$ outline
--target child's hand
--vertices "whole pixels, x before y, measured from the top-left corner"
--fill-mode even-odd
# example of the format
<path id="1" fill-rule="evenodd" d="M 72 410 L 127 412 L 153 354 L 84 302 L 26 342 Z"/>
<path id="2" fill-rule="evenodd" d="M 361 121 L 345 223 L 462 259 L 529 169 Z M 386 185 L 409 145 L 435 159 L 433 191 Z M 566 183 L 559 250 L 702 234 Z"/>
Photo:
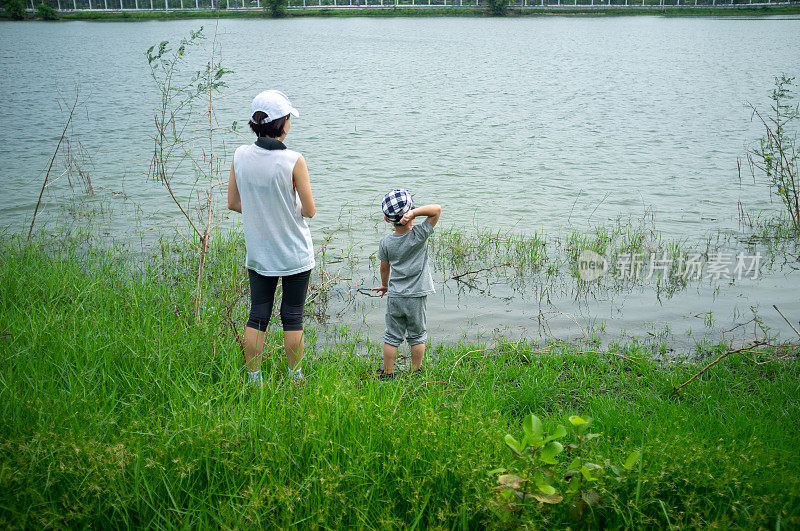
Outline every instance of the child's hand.
<path id="1" fill-rule="evenodd" d="M 400 221 L 400 225 L 405 225 L 416 217 L 414 213 L 414 209 L 410 210 L 404 214 Z"/>
<path id="2" fill-rule="evenodd" d="M 379 286 L 381 287 L 373 288 L 370 290 L 373 291 L 380 292 L 381 299 L 385 295 L 388 289 L 388 287 L 386 286 Z"/>

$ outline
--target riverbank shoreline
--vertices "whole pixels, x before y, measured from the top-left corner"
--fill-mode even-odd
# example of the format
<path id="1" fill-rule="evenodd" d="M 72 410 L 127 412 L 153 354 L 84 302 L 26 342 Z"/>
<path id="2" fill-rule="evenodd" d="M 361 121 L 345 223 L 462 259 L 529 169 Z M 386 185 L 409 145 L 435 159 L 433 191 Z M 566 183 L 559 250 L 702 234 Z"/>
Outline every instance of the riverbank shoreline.
<path id="1" fill-rule="evenodd" d="M 510 5 L 505 18 L 536 16 L 686 16 L 714 17 L 719 16 L 772 16 L 800 14 L 800 5 L 766 6 L 740 6 L 610 6 L 561 6 L 527 7 L 523 11 Z M 450 7 L 422 6 L 376 7 L 330 6 L 315 8 L 289 8 L 286 18 L 329 17 L 491 17 L 486 7 Z M 242 18 L 273 18 L 267 10 L 248 10 L 172 10 L 168 11 L 128 10 L 61 11 L 57 13 L 60 20 L 107 21 L 125 21 Z M 5 13 L 0 13 L 0 20 L 11 20 Z M 31 17 L 25 20 L 35 20 L 30 12 Z"/>
<path id="2" fill-rule="evenodd" d="M 676 389 L 726 350 L 725 344 L 706 345 L 700 359 L 668 364 L 653 362 L 647 349 L 634 341 L 606 351 L 563 343 L 430 344 L 422 376 L 403 376 L 387 382 L 377 379 L 380 345 L 341 327 L 333 343 L 319 344 L 309 339 L 303 369 L 308 381 L 300 388 L 288 382 L 279 326 L 269 328 L 265 348 L 267 387 L 258 390 L 243 385 L 239 337 L 248 309 L 239 239 L 222 235 L 212 242 L 198 300 L 196 290 L 197 253 L 174 242 L 163 242 L 155 260 L 142 263 L 124 248 L 104 247 L 74 237 L 35 235 L 29 244 L 14 235 L 0 242 L 0 409 L 5 420 L 0 430 L 0 526 L 5 527 L 286 527 L 301 524 L 327 527 L 495 527 L 511 515 L 524 528 L 563 528 L 577 524 L 569 502 L 554 505 L 531 503 L 512 515 L 497 498 L 498 470 L 518 473 L 518 464 L 503 439 L 507 432 L 519 436 L 523 417 L 533 412 L 551 434 L 574 415 L 594 418 L 593 432 L 601 433 L 582 454 L 609 471 L 639 449 L 643 461 L 619 482 L 610 479 L 598 492 L 597 504 L 578 518 L 577 525 L 612 527 L 680 527 L 771 528 L 800 525 L 800 477 L 785 472 L 800 466 L 793 426 L 800 412 L 800 348 L 793 347 L 778 359 L 769 352 L 730 353 L 676 393 Z M 565 453 L 555 470 L 562 475 L 570 459 Z"/>

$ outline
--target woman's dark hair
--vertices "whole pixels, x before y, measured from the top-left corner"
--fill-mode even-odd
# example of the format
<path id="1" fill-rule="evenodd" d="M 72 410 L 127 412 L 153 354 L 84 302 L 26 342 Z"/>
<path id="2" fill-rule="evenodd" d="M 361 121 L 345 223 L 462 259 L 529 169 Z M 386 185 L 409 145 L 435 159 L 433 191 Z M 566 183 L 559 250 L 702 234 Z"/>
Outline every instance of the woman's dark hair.
<path id="1" fill-rule="evenodd" d="M 286 121 L 289 117 L 289 115 L 279 118 L 263 124 L 260 122 L 267 117 L 266 113 L 260 111 L 256 111 L 249 122 L 249 125 L 252 131 L 259 137 L 268 137 L 275 138 L 280 137 L 283 133 L 284 126 Z"/>

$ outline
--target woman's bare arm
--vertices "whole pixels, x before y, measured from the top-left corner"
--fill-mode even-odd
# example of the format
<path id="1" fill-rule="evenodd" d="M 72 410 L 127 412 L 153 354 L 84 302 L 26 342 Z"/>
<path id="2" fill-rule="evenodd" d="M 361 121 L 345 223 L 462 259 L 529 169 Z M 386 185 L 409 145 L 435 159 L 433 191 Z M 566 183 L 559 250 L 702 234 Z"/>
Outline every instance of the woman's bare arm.
<path id="1" fill-rule="evenodd" d="M 228 188 L 228 209 L 241 213 L 241 200 L 235 178 L 235 175 L 233 163 L 232 162 L 230 173 Z"/>
<path id="2" fill-rule="evenodd" d="M 302 154 L 298 159 L 293 170 L 293 182 L 301 201 L 301 212 L 303 217 L 312 218 L 315 214 L 316 210 L 310 183 L 310 178 L 306 162 Z"/>

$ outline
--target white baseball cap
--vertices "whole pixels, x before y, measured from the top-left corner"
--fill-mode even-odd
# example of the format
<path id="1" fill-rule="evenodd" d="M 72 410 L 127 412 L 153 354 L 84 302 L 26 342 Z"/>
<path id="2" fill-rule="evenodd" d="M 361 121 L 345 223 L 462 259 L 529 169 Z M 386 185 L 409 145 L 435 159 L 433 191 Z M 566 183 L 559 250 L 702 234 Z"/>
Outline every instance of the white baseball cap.
<path id="1" fill-rule="evenodd" d="M 257 95 L 253 100 L 251 106 L 251 118 L 258 111 L 263 112 L 268 116 L 259 122 L 264 124 L 288 115 L 299 117 L 299 113 L 297 109 L 293 107 L 289 99 L 283 92 L 276 90 L 265 90 Z"/>

